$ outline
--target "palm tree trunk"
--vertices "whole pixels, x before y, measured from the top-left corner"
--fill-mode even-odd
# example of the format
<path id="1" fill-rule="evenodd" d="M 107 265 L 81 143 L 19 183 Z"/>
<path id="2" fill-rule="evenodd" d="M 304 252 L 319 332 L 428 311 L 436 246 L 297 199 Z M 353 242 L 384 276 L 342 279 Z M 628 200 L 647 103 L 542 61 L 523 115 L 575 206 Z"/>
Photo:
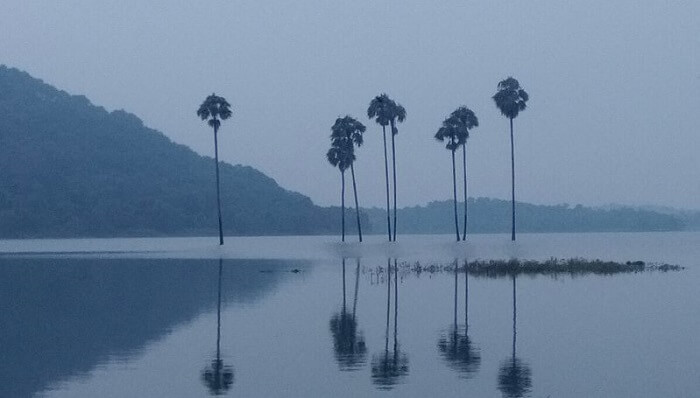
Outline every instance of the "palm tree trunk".
<path id="1" fill-rule="evenodd" d="M 222 221 L 221 211 L 220 190 L 219 166 L 218 155 L 218 127 L 214 127 L 215 149 L 216 176 L 216 181 L 217 203 L 218 217 L 219 237 L 220 245 L 224 244 L 223 236 Z"/>
<path id="2" fill-rule="evenodd" d="M 456 232 L 456 236 L 458 243 L 460 240 L 460 235 L 458 219 L 457 204 L 456 181 L 455 157 L 455 151 L 453 150 L 451 151 L 452 161 L 453 187 L 453 197 L 454 217 Z"/>
<path id="3" fill-rule="evenodd" d="M 511 160 L 512 182 L 512 231 L 511 240 L 514 241 L 516 240 L 515 230 L 516 232 L 515 207 L 515 176 L 514 153 L 514 149 L 513 126 L 513 120 L 511 117 L 510 122 L 510 128 L 511 150 Z"/>
<path id="4" fill-rule="evenodd" d="M 355 175 L 354 170 L 354 164 L 351 163 L 350 167 L 351 169 L 352 180 L 354 195 L 357 222 L 359 242 L 362 242 L 362 232 L 361 225 L 359 208 L 357 192 Z"/>
<path id="5" fill-rule="evenodd" d="M 382 126 L 383 131 L 384 149 L 385 171 L 386 193 L 387 217 L 387 224 L 389 241 L 393 240 L 392 239 L 391 225 L 390 216 L 389 181 L 388 168 L 388 164 L 387 147 L 385 126 Z"/>
<path id="6" fill-rule="evenodd" d="M 392 146 L 392 160 L 393 182 L 393 241 L 396 242 L 397 226 L 397 201 L 396 178 L 395 143 L 394 125 L 393 120 L 391 124 L 392 130 L 391 142 Z"/>
<path id="7" fill-rule="evenodd" d="M 341 215 L 342 237 L 342 242 L 346 241 L 345 240 L 345 184 L 344 171 L 341 171 Z"/>
<path id="8" fill-rule="evenodd" d="M 466 241 L 467 231 L 467 219 L 468 221 L 467 213 L 468 207 L 467 200 L 468 202 L 467 183 L 467 173 L 466 150 L 466 141 L 463 145 L 463 175 L 464 197 L 464 230 L 462 240 Z"/>

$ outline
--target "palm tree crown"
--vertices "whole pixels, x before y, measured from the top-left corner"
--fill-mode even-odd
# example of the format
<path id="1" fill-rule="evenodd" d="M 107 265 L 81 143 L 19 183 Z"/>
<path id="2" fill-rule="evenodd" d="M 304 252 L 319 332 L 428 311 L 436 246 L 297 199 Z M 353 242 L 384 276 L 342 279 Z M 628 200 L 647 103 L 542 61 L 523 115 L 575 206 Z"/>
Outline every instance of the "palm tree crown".
<path id="1" fill-rule="evenodd" d="M 453 114 L 451 116 L 444 120 L 442 126 L 434 136 L 439 141 L 443 141 L 448 140 L 446 147 L 448 150 L 455 151 L 462 145 L 465 143 L 469 136 L 469 132 L 465 124 Z"/>
<path id="2" fill-rule="evenodd" d="M 352 141 L 340 140 L 333 142 L 331 147 L 328 151 L 326 155 L 328 161 L 332 166 L 337 167 L 343 172 L 350 167 L 356 158 L 354 152 Z"/>
<path id="3" fill-rule="evenodd" d="M 390 122 L 392 125 L 392 134 L 397 136 L 398 132 L 398 128 L 396 126 L 396 122 L 403 123 L 406 117 L 406 112 L 405 108 L 401 105 L 392 100 L 390 108 L 389 107 L 390 112 L 389 117 L 390 115 Z"/>
<path id="4" fill-rule="evenodd" d="M 450 119 L 454 118 L 458 121 L 465 127 L 468 129 L 471 129 L 479 126 L 478 118 L 473 111 L 465 106 L 461 106 L 450 114 Z"/>
<path id="5" fill-rule="evenodd" d="M 366 127 L 360 122 L 349 115 L 341 118 L 337 118 L 334 124 L 331 128 L 331 139 L 334 145 L 338 141 L 343 141 L 347 140 L 359 147 L 363 144 L 363 134 L 366 130 Z"/>
<path id="6" fill-rule="evenodd" d="M 526 103 L 529 99 L 527 92 L 520 87 L 519 81 L 512 77 L 508 77 L 508 78 L 498 83 L 497 93 L 492 98 L 503 115 L 511 119 L 516 118 L 520 111 L 526 110 Z"/>
<path id="7" fill-rule="evenodd" d="M 384 93 L 377 96 L 371 101 L 367 111 L 368 119 L 374 119 L 376 123 L 382 126 L 386 126 L 389 125 L 392 113 L 392 105 L 393 101 L 387 96 L 388 95 Z"/>
<path id="8" fill-rule="evenodd" d="M 225 120 L 232 116 L 230 105 L 225 98 L 218 96 L 214 93 L 206 98 L 197 111 L 197 115 L 203 120 L 208 120 L 208 124 L 213 128 L 218 129 L 220 125 L 220 120 Z"/>

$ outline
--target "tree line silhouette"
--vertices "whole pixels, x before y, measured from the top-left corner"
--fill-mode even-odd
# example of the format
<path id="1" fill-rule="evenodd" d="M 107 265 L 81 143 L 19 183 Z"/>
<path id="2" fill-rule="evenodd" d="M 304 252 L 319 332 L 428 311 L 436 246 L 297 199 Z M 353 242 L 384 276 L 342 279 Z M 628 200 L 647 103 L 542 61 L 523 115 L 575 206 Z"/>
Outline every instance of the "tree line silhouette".
<path id="1" fill-rule="evenodd" d="M 467 236 L 468 207 L 467 192 L 467 141 L 471 130 L 479 126 L 478 118 L 472 110 L 465 106 L 460 106 L 446 118 L 434 136 L 437 141 L 446 142 L 446 147 L 451 153 L 452 163 L 453 201 L 456 241 L 465 241 Z M 405 121 L 407 113 L 403 106 L 389 97 L 385 92 L 371 99 L 366 116 L 382 127 L 386 196 L 387 230 L 389 242 L 397 240 L 397 205 L 396 150 L 395 140 L 398 133 L 398 124 Z M 341 176 L 341 240 L 345 242 L 345 172 L 349 168 L 351 172 L 358 236 L 359 241 L 362 242 L 362 233 L 354 165 L 356 158 L 355 149 L 362 146 L 366 126 L 350 115 L 337 118 L 331 129 L 331 145 L 325 156 L 331 165 L 339 169 Z M 511 239 L 515 242 L 515 174 L 513 120 L 525 109 L 529 96 L 513 76 L 498 83 L 497 92 L 492 98 L 503 115 L 509 119 L 510 127 L 512 190 L 512 220 Z M 221 212 L 218 154 L 218 132 L 222 120 L 228 119 L 232 114 L 229 103 L 222 97 L 212 94 L 206 98 L 197 111 L 198 116 L 214 129 L 217 202 L 219 236 L 219 244 L 224 245 Z M 455 153 L 461 146 L 462 152 L 464 206 L 463 229 L 461 233 L 458 219 Z M 390 185 L 386 129 L 390 127 L 391 139 L 391 162 L 392 180 Z M 393 224 L 390 199 L 393 195 Z"/>
<path id="2" fill-rule="evenodd" d="M 467 142 L 471 130 L 479 126 L 478 118 L 472 110 L 465 106 L 460 106 L 443 121 L 434 138 L 441 142 L 446 142 L 446 148 L 451 152 L 453 193 L 453 204 L 456 240 L 465 241 L 467 237 L 468 208 L 467 191 Z M 395 138 L 398 133 L 397 125 L 406 119 L 406 109 L 384 93 L 372 99 L 367 110 L 367 117 L 382 127 L 384 151 L 384 163 L 386 194 L 386 214 L 388 241 L 396 241 L 397 233 L 397 199 Z M 327 153 L 329 163 L 340 170 L 341 176 L 341 240 L 345 242 L 345 172 L 347 168 L 351 169 L 358 227 L 358 238 L 361 243 L 362 239 L 357 192 L 357 187 L 354 172 L 355 148 L 361 146 L 366 127 L 352 116 L 348 115 L 337 119 L 331 129 L 331 146 Z M 492 97 L 496 106 L 510 122 L 512 193 L 511 201 L 512 205 L 511 239 L 515 241 L 515 177 L 513 121 L 521 111 L 525 110 L 529 96 L 516 79 L 510 77 L 498 83 L 496 94 Z M 464 207 L 463 227 L 461 231 L 458 219 L 456 169 L 455 151 L 462 147 L 462 156 Z M 392 182 L 390 186 L 386 130 L 390 126 L 391 139 L 392 173 Z M 393 225 L 392 223 L 390 197 L 393 193 Z"/>

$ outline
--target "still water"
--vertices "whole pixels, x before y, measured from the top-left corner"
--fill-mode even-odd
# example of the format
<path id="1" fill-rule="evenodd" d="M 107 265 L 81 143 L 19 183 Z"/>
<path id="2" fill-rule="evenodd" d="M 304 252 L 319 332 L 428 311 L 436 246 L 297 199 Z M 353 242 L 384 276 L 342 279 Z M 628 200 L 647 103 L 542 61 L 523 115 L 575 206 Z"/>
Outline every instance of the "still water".
<path id="1" fill-rule="evenodd" d="M 506 235 L 478 235 L 465 245 L 451 244 L 449 236 L 406 236 L 392 246 L 373 236 L 366 245 L 338 245 L 327 237 L 231 238 L 223 250 L 202 238 L 28 241 L 0 241 L 0 397 L 204 397 L 216 394 L 241 397 L 354 397 L 358 396 L 445 397 L 700 397 L 700 233 L 656 233 L 650 234 L 527 234 L 511 245 Z M 415 275 L 404 270 L 385 272 L 387 261 L 437 263 L 468 259 L 546 259 L 554 256 L 667 262 L 688 267 L 681 272 L 657 272 L 609 276 L 482 278 L 449 273 Z"/>

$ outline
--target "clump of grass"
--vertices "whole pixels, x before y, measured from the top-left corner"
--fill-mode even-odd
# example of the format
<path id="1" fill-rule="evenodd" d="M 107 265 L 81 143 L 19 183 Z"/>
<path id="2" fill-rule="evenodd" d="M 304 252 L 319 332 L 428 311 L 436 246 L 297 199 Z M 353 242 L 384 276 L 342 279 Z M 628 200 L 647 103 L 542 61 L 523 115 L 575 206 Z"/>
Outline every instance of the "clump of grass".
<path id="1" fill-rule="evenodd" d="M 598 275 L 608 275 L 657 271 L 661 272 L 678 271 L 685 269 L 681 266 L 662 263 L 646 263 L 642 261 L 628 261 L 623 263 L 596 259 L 590 260 L 579 258 L 562 259 L 552 258 L 544 261 L 512 259 L 508 260 L 476 260 L 468 262 L 455 262 L 448 264 L 432 264 L 424 265 L 419 262 L 398 264 L 399 270 L 403 273 L 409 273 L 419 275 L 423 273 L 432 274 L 454 272 L 456 267 L 459 273 L 465 272 L 476 277 L 496 278 L 509 276 L 526 275 L 543 275 L 555 277 L 568 275 L 573 277 L 591 274 Z M 377 271 L 382 274 L 385 270 L 380 266 Z"/>

